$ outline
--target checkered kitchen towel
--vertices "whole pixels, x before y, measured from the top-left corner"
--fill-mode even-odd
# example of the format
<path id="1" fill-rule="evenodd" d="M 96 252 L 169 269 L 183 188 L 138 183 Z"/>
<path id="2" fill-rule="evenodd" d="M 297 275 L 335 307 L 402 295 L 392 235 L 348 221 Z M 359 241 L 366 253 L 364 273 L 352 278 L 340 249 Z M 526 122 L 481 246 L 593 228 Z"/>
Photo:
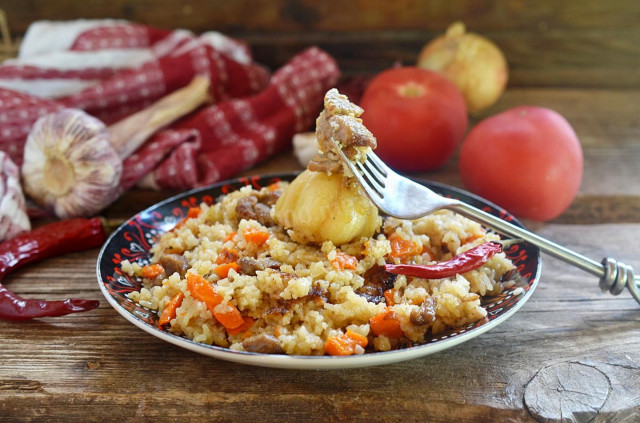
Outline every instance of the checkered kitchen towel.
<path id="1" fill-rule="evenodd" d="M 294 133 L 309 129 L 321 108 L 324 93 L 336 83 L 339 73 L 336 63 L 328 54 L 315 47 L 303 51 L 271 76 L 263 67 L 253 62 L 249 49 L 243 43 L 215 32 L 196 35 L 184 30 L 166 31 L 124 21 L 106 20 L 82 20 L 69 22 L 37 22 L 31 25 L 23 41 L 18 58 L 0 64 L 0 150 L 6 152 L 16 164 L 21 165 L 24 143 L 33 123 L 41 116 L 64 107 L 80 108 L 110 124 L 141 109 L 174 90 L 185 85 L 198 73 L 210 76 L 214 104 L 201 109 L 157 134 L 125 161 L 121 189 L 126 190 L 144 178 L 143 185 L 161 188 L 189 188 L 218 181 L 250 167 L 288 146 Z"/>

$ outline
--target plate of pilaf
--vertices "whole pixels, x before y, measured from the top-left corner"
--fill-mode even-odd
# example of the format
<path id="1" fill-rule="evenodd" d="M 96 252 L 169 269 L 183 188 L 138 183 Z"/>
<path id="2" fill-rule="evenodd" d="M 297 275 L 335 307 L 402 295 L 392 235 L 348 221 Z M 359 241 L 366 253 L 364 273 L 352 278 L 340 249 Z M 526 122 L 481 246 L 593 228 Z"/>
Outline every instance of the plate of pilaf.
<path id="1" fill-rule="evenodd" d="M 309 170 L 299 173 L 264 175 L 236 179 L 189 191 L 154 205 L 128 220 L 112 234 L 100 252 L 97 265 L 98 282 L 107 301 L 125 318 L 139 328 L 167 342 L 204 355 L 235 362 L 268 367 L 318 369 L 374 366 L 416 358 L 448 349 L 488 331 L 514 314 L 531 296 L 539 280 L 541 265 L 539 249 L 523 242 L 507 244 L 478 267 L 464 273 L 433 279 L 388 273 L 384 265 L 410 263 L 428 267 L 455 265 L 456 259 L 479 247 L 502 242 L 499 235 L 464 217 L 445 209 L 410 222 L 380 215 L 376 223 L 362 222 L 361 227 L 376 227 L 370 236 L 355 235 L 354 239 L 318 242 L 303 232 L 282 226 L 286 212 L 276 210 L 296 179 L 308 178 Z M 309 204 L 304 193 L 293 193 L 304 219 L 330 217 L 316 226 L 324 229 L 341 214 L 340 206 L 346 198 L 311 193 L 317 204 Z M 463 201 L 514 224 L 520 223 L 503 209 L 463 190 L 432 182 L 418 181 L 437 193 Z"/>

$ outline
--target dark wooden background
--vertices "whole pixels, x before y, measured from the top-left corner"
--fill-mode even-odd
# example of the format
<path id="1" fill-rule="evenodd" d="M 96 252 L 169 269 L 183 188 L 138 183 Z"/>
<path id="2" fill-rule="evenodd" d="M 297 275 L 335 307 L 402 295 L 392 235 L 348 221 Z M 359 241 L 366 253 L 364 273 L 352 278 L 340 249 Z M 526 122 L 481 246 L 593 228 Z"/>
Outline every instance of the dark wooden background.
<path id="1" fill-rule="evenodd" d="M 23 34 L 31 22 L 38 19 L 121 18 L 149 24 L 162 28 L 184 28 L 199 32 L 215 30 L 247 40 L 253 48 L 256 60 L 273 68 L 282 64 L 304 47 L 315 43 L 336 57 L 345 74 L 378 72 L 398 61 L 408 65 L 414 64 L 416 55 L 424 43 L 443 31 L 455 20 L 463 20 L 471 30 L 487 35 L 503 49 L 511 67 L 510 86 L 585 87 L 604 87 L 627 88 L 640 86 L 640 2 L 633 0 L 396 0 L 267 0 L 3 0 L 0 5 L 7 13 L 12 34 Z"/>
<path id="2" fill-rule="evenodd" d="M 593 277 L 545 256 L 542 277 L 534 295 L 517 314 L 492 331 L 452 349 L 424 358 L 382 367 L 323 372 L 264 369 L 219 361 L 174 347 L 133 327 L 104 301 L 94 278 L 97 249 L 49 260 L 14 273 L 5 280 L 8 286 L 26 297 L 58 299 L 74 296 L 101 300 L 100 309 L 87 313 L 18 324 L 0 321 L 0 422 L 31 421 L 379 421 L 549 421 L 640 422 L 640 308 L 627 292 L 617 297 L 601 294 Z M 551 223 L 525 222 L 531 230 L 597 260 L 608 254 L 640 269 L 640 1 L 634 0 L 414 0 L 313 0 L 234 1 L 178 0 L 0 0 L 13 34 L 20 37 L 32 21 L 42 19 L 121 18 L 165 28 L 184 28 L 199 32 L 217 30 L 248 41 L 256 59 L 274 70 L 307 45 L 319 45 L 336 58 L 345 75 L 373 74 L 398 62 L 413 64 L 421 47 L 455 20 L 465 21 L 469 29 L 491 38 L 503 49 L 512 70 L 507 91 L 497 103 L 475 119 L 525 103 L 553 108 L 565 116 L 574 127 L 584 148 L 585 170 L 581 191 L 567 212 Z M 132 191 L 104 212 L 108 218 L 125 219 L 174 192 Z M 288 151 L 248 171 L 244 175 L 301 169 Z M 416 175 L 462 188 L 454 157 L 442 170 Z"/>

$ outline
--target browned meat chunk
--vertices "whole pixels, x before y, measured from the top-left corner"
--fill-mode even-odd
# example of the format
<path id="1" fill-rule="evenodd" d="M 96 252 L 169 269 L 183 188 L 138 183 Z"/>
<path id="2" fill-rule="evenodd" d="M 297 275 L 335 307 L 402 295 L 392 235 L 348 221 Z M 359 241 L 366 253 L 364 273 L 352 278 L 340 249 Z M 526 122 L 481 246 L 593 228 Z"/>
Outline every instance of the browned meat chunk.
<path id="1" fill-rule="evenodd" d="M 342 172 L 342 165 L 339 159 L 335 158 L 331 158 L 327 155 L 317 155 L 307 164 L 307 169 L 318 172 L 323 172 L 329 174 L 338 173 Z"/>
<path id="2" fill-rule="evenodd" d="M 242 257 L 238 262 L 241 272 L 246 275 L 255 276 L 257 271 L 264 270 L 268 268 L 275 269 L 279 269 L 281 263 L 269 257 L 260 259 L 256 259 L 249 257 Z"/>
<path id="3" fill-rule="evenodd" d="M 237 261 L 239 256 L 238 255 L 237 251 L 233 249 L 228 249 L 224 248 L 218 255 L 216 259 L 216 263 L 219 264 L 228 263 L 232 263 Z"/>
<path id="4" fill-rule="evenodd" d="M 410 315 L 410 321 L 415 325 L 419 326 L 433 323 L 436 318 L 436 313 L 435 309 L 436 305 L 436 301 L 434 297 L 430 297 L 425 299 L 421 305 L 418 310 L 414 310 Z"/>
<path id="5" fill-rule="evenodd" d="M 329 297 L 328 295 L 328 291 L 324 288 L 318 285 L 314 285 L 308 295 L 310 297 L 315 301 L 322 302 L 327 302 Z"/>
<path id="6" fill-rule="evenodd" d="M 347 96 L 340 94 L 336 88 L 330 90 L 325 94 L 324 103 L 324 107 L 327 112 L 332 115 L 345 115 L 355 117 L 361 116 L 364 111 L 362 108 L 350 102 Z"/>
<path id="7" fill-rule="evenodd" d="M 385 302 L 384 291 L 393 288 L 397 275 L 392 274 L 385 271 L 383 266 L 374 266 L 367 271 L 363 276 L 365 280 L 364 285 L 356 291 L 357 294 L 362 296 L 367 299 L 367 301 L 377 304 L 383 302 Z"/>
<path id="8" fill-rule="evenodd" d="M 271 335 L 265 334 L 259 334 L 246 339 L 242 343 L 242 344 L 246 351 L 265 354 L 280 354 L 283 352 L 280 346 L 278 339 Z"/>
<path id="9" fill-rule="evenodd" d="M 179 274 L 180 278 L 184 278 L 186 272 L 189 268 L 189 263 L 187 259 L 182 255 L 174 254 L 163 254 L 159 260 L 159 264 L 160 263 L 164 269 L 167 277 L 172 275 L 175 273 Z"/>
<path id="10" fill-rule="evenodd" d="M 317 137 L 321 145 L 322 151 L 332 151 L 334 143 L 337 141 L 342 148 L 349 147 L 364 147 L 368 146 L 375 149 L 377 145 L 376 140 L 372 133 L 363 125 L 361 119 L 348 116 L 340 115 L 330 116 L 323 112 L 319 117 L 317 123 Z"/>
<path id="11" fill-rule="evenodd" d="M 270 190 L 266 191 L 260 196 L 259 201 L 264 204 L 268 206 L 272 206 L 276 203 L 280 196 L 281 196 L 282 192 L 282 191 L 277 189 L 272 191 Z"/>
<path id="12" fill-rule="evenodd" d="M 259 202 L 257 197 L 253 195 L 245 197 L 238 200 L 236 207 L 236 213 L 240 219 L 255 220 L 266 226 L 273 226 L 275 223 L 270 214 L 271 207 L 265 204 Z"/>
<path id="13" fill-rule="evenodd" d="M 320 114 L 316 122 L 316 132 L 317 144 L 322 154 L 314 158 L 308 166 L 308 170 L 330 173 L 341 172 L 342 168 L 338 150 L 340 147 L 348 158 L 353 158 L 357 153 L 356 147 L 370 147 L 374 150 L 377 146 L 375 137 L 363 124 L 359 116 L 363 113 L 363 109 L 349 101 L 347 97 L 339 93 L 335 88 L 327 92 L 324 99 L 324 109 Z"/>
<path id="14" fill-rule="evenodd" d="M 239 199 L 236 206 L 236 211 L 238 218 L 243 219 L 249 220 L 251 219 L 255 219 L 255 212 L 253 211 L 253 207 L 258 201 L 257 197 L 252 195 L 245 197 Z"/>

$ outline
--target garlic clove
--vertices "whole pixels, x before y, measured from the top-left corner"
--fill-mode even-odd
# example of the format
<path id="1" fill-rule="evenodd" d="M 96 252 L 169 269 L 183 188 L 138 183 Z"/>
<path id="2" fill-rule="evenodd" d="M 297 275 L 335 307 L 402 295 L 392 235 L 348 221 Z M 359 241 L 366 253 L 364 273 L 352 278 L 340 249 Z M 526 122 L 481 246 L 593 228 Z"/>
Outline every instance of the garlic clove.
<path id="1" fill-rule="evenodd" d="M 23 232 L 30 230 L 31 226 L 26 211 L 25 199 L 20 184 L 19 178 L 20 174 L 18 168 L 9 157 L 9 156 L 0 150 L 0 242 L 4 240 L 9 239 Z"/>
<path id="2" fill-rule="evenodd" d="M 42 117 L 36 122 L 25 144 L 22 172 L 25 191 L 37 203 L 60 218 L 94 215 L 112 202 L 122 173 L 122 162 L 110 143 L 108 130 L 101 121 L 80 110 L 72 109 L 65 109 Z"/>
<path id="3" fill-rule="evenodd" d="M 309 163 L 319 152 L 316 142 L 316 136 L 315 132 L 301 132 L 303 133 L 298 133 L 293 136 L 293 144 L 294 154 L 301 166 L 306 167 Z"/>

